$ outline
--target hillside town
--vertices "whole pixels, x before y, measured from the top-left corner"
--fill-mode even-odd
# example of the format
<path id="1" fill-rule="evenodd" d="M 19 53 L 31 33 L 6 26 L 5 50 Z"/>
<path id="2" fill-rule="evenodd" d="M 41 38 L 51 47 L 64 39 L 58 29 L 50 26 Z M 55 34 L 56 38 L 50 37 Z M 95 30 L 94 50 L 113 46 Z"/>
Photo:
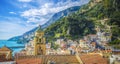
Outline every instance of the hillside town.
<path id="1" fill-rule="evenodd" d="M 116 51 L 111 47 L 108 44 L 111 39 L 111 35 L 109 35 L 103 32 L 102 34 L 98 28 L 97 30 L 97 34 L 90 34 L 86 36 L 85 35 L 83 39 L 79 39 L 79 41 L 68 40 L 62 39 L 58 39 L 54 42 L 54 46 L 56 46 L 56 48 L 52 48 L 52 43 L 46 43 L 46 38 L 44 36 L 44 31 L 42 31 L 40 27 L 36 30 L 36 31 L 34 39 L 30 41 L 30 42 L 26 44 L 24 49 L 17 53 L 16 52 L 14 56 L 12 56 L 12 50 L 5 46 L 1 48 L 0 49 L 0 64 L 32 64 L 120 64 L 120 51 Z"/>
<path id="2" fill-rule="evenodd" d="M 0 0 L 0 53 L 0 64 L 120 64 L 120 0 L 14 0 L 16 1 L 11 0 L 7 1 L 8 0 Z"/>

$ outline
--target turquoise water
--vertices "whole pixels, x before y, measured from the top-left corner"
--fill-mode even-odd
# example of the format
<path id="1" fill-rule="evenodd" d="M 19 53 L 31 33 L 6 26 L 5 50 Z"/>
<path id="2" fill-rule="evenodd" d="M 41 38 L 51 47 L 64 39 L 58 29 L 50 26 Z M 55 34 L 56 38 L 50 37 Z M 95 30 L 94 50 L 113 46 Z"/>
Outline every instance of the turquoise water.
<path id="1" fill-rule="evenodd" d="M 10 47 L 15 46 L 24 46 L 24 44 L 19 44 L 15 41 L 10 41 L 4 40 L 0 40 L 0 48 L 4 46 Z M 12 48 L 13 52 L 13 56 L 14 54 L 14 53 L 18 52 L 24 48 Z"/>

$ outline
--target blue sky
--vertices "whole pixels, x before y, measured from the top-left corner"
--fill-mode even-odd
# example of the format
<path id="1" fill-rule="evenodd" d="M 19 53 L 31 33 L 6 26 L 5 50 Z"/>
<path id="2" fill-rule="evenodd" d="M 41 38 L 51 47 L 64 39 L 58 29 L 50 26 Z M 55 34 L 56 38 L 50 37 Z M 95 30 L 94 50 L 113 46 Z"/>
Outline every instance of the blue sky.
<path id="1" fill-rule="evenodd" d="M 0 0 L 0 39 L 8 39 L 14 36 L 22 35 L 24 33 L 32 29 L 40 24 L 41 25 L 45 23 L 46 21 L 50 19 L 52 15 L 58 12 L 68 8 L 70 7 L 83 5 L 84 4 L 88 2 L 90 0 Z"/>

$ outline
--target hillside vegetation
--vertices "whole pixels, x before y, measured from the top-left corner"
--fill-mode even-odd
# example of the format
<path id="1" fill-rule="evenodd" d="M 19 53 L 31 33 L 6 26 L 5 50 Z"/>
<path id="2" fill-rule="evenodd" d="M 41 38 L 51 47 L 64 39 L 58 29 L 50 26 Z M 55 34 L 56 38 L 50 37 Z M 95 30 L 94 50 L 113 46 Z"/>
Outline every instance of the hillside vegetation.
<path id="1" fill-rule="evenodd" d="M 48 20 L 45 24 L 41 25 L 41 28 L 44 29 L 51 25 L 52 23 L 57 22 L 55 21 L 61 18 L 63 18 L 63 17 L 75 12 L 76 10 L 77 12 L 80 8 L 80 6 L 74 6 L 69 8 L 68 8 L 64 10 L 60 11 L 56 13 L 49 19 Z M 32 30 L 28 31 L 23 34 L 22 35 L 13 37 L 7 40 L 13 41 L 17 41 L 17 43 L 23 43 L 23 44 L 27 43 L 34 38 L 34 36 L 35 32 L 38 27 L 33 28 Z"/>
<path id="2" fill-rule="evenodd" d="M 77 39 L 82 37 L 88 34 L 92 34 L 96 33 L 95 28 L 95 27 L 99 26 L 102 31 L 111 33 L 112 35 L 112 41 L 116 40 L 120 40 L 120 3 L 119 5 L 120 1 L 120 0 L 89 0 L 91 1 L 87 4 L 82 6 L 79 11 L 76 12 L 70 15 L 65 17 L 58 20 L 58 22 L 56 22 L 48 27 L 45 31 L 48 39 L 50 41 L 51 39 L 62 38 L 73 39 Z M 108 29 L 108 26 L 110 30 L 106 30 Z"/>

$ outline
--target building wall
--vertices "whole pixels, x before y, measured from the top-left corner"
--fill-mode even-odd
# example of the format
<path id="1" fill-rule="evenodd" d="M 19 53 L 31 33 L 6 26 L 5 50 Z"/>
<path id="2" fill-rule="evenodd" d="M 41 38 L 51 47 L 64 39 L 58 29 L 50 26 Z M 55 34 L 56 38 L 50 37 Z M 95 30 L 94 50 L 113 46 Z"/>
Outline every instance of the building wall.
<path id="1" fill-rule="evenodd" d="M 45 55 L 46 53 L 46 42 L 44 36 L 44 32 L 37 32 L 35 33 L 34 44 L 34 55 Z"/>
<path id="2" fill-rule="evenodd" d="M 0 54 L 5 54 L 6 55 L 6 59 L 12 59 L 12 52 L 10 51 L 0 51 Z"/>

